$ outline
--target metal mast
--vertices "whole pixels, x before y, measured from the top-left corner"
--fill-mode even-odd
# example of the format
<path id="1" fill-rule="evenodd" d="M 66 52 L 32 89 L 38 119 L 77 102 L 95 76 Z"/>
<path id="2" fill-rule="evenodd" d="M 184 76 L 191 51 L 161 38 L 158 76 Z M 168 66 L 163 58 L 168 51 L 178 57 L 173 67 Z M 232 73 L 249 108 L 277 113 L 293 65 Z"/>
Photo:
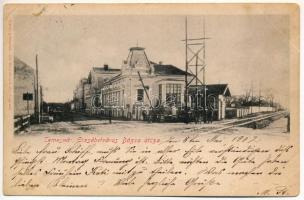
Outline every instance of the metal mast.
<path id="1" fill-rule="evenodd" d="M 188 31 L 187 16 L 185 19 L 185 40 L 181 40 L 185 42 L 185 72 L 186 70 L 185 79 L 185 92 L 184 97 L 185 107 L 186 113 L 188 110 L 188 95 L 189 87 L 194 80 L 195 79 L 196 92 L 195 105 L 195 110 L 197 113 L 198 109 L 198 88 L 199 86 L 203 86 L 204 104 L 203 102 L 204 114 L 205 112 L 204 117 L 206 120 L 206 112 L 207 104 L 206 89 L 207 91 L 206 84 L 206 61 L 205 63 L 206 55 L 206 39 L 211 39 L 206 37 L 205 28 L 205 17 L 203 20 L 203 37 L 197 38 L 188 38 Z M 203 70 L 203 81 L 201 81 L 198 77 L 200 72 L 202 72 Z M 195 67 L 195 72 L 194 74 L 190 67 Z M 192 80 L 188 81 L 189 76 L 187 75 L 190 74 L 191 79 Z M 190 53 L 190 57 L 188 53 Z"/>
<path id="2" fill-rule="evenodd" d="M 204 97 L 204 119 L 207 119 L 207 114 L 206 110 L 207 106 L 207 94 L 206 89 L 207 91 L 206 84 L 206 67 L 205 69 L 206 65 L 206 42 L 204 38 L 203 43 L 204 48 L 203 51 L 203 81 Z M 206 38 L 205 23 L 205 18 L 204 16 L 203 23 L 203 28 L 204 36 L 202 37 Z"/>

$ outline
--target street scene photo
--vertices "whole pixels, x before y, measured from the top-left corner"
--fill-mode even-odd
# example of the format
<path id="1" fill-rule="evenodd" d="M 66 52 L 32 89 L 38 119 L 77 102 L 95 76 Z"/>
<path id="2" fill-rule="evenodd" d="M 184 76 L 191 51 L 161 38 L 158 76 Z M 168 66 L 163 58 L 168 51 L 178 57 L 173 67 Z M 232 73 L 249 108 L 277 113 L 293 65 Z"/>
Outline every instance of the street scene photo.
<path id="1" fill-rule="evenodd" d="M 121 134 L 130 135 L 140 132 L 144 134 L 157 136 L 163 134 L 203 134 L 218 133 L 223 134 L 244 133 L 248 134 L 289 135 L 290 129 L 289 98 L 289 25 L 288 17 L 281 15 L 264 16 L 260 15 L 229 16 L 213 15 L 209 16 L 153 15 L 138 16 L 134 15 L 122 16 L 71 16 L 49 15 L 38 17 L 34 15 L 15 16 L 14 23 L 14 136 L 36 135 L 73 134 L 117 135 Z"/>
<path id="2" fill-rule="evenodd" d="M 4 64 L 4 171 L 3 190 L 6 195 L 86 195 L 125 196 L 217 196 L 233 197 L 296 196 L 300 191 L 300 148 L 299 141 L 300 131 L 299 86 L 300 56 L 299 7 L 294 4 L 105 4 L 11 4 L 5 7 L 4 26 L 5 33 Z"/>

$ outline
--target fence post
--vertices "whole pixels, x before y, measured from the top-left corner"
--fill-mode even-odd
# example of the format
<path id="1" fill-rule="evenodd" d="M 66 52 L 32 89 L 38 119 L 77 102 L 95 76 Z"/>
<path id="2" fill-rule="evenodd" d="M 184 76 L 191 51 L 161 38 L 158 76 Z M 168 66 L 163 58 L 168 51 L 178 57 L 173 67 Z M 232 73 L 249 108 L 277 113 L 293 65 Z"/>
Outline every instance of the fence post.
<path id="1" fill-rule="evenodd" d="M 287 117 L 287 132 L 290 132 L 290 114 L 288 114 Z"/>

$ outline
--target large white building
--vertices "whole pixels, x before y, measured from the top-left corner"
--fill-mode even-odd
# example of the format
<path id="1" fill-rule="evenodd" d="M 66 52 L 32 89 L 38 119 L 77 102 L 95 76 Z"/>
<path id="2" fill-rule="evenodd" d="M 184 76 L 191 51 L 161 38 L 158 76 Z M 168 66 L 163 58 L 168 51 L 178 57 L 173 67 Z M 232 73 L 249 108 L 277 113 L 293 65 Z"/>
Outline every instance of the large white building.
<path id="1" fill-rule="evenodd" d="M 152 107 L 167 112 L 175 106 L 177 113 L 185 108 L 184 96 L 185 92 L 185 78 L 186 72 L 173 65 L 152 62 L 145 53 L 145 49 L 141 47 L 131 47 L 128 56 L 123 62 L 121 69 L 109 68 L 108 64 L 98 68 L 94 67 L 89 73 L 88 78 L 80 80 L 79 84 L 75 90 L 74 99 L 76 110 L 82 111 L 94 115 L 110 116 L 117 118 L 140 120 L 144 119 L 143 112 L 148 113 Z M 230 92 L 227 84 L 218 84 L 214 85 L 207 85 L 207 96 L 212 98 L 215 113 L 214 117 L 219 120 L 225 118 L 226 103 L 225 102 L 226 97 L 230 96 Z M 189 109 L 195 109 L 194 100 L 195 92 L 198 91 L 203 94 L 201 85 L 197 91 L 194 86 L 194 81 L 192 85 L 188 86 L 188 105 Z M 204 98 L 200 94 L 200 110 L 202 107 Z M 195 77 L 188 73 L 188 83 Z"/>
<path id="2" fill-rule="evenodd" d="M 142 113 L 143 110 L 148 109 L 152 106 L 156 107 L 168 103 L 175 104 L 176 108 L 181 108 L 184 104 L 185 73 L 186 72 L 172 65 L 157 64 L 149 60 L 143 47 L 131 47 L 126 61 L 124 61 L 119 74 L 108 80 L 104 83 L 104 87 L 102 89 L 103 104 L 105 109 L 111 109 L 112 115 L 115 117 L 125 117 L 140 120 L 143 118 Z M 192 78 L 189 73 L 189 81 Z"/>

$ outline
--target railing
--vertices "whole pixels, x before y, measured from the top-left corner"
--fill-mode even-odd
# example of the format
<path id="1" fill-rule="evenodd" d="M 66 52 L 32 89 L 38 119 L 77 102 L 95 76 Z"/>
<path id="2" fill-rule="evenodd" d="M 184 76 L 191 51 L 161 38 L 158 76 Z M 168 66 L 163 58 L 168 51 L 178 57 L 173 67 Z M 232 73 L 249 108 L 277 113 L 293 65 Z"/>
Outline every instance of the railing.
<path id="1" fill-rule="evenodd" d="M 25 129 L 26 128 L 30 126 L 30 115 L 23 115 L 25 116 L 18 117 L 14 119 L 14 132 L 16 133 L 20 131 Z"/>

